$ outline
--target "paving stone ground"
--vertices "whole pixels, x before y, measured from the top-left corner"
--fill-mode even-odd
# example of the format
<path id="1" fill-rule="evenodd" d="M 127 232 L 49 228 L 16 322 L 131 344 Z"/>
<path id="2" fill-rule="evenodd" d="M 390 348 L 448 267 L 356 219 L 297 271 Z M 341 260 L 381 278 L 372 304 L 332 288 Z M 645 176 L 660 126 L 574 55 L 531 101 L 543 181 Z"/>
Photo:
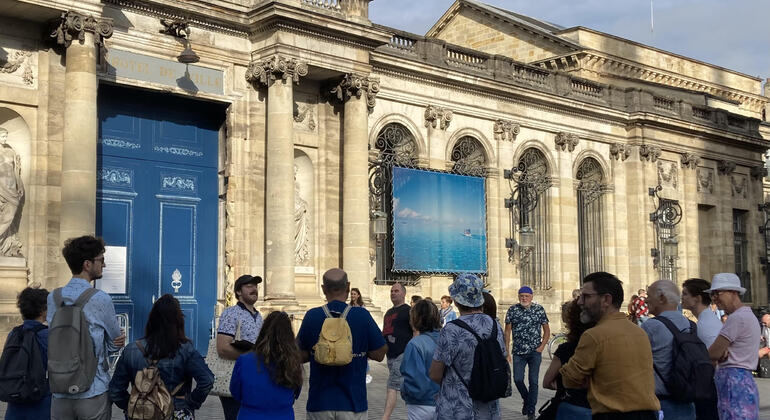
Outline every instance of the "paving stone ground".
<path id="1" fill-rule="evenodd" d="M 370 361 L 370 372 L 373 377 L 373 381 L 367 385 L 369 409 L 369 420 L 380 420 L 384 409 L 385 400 L 387 373 L 387 367 L 384 361 L 379 363 Z M 513 396 L 502 400 L 502 419 L 507 419 L 517 420 L 526 418 L 520 414 L 522 401 L 514 387 Z M 210 396 L 201 408 L 196 413 L 196 418 L 204 420 L 222 420 L 223 416 L 220 403 L 217 397 Z M 770 420 L 770 379 L 756 378 L 760 396 L 760 420 Z M 305 409 L 307 397 L 307 379 L 301 396 L 295 403 L 295 416 L 297 420 L 306 420 Z M 403 401 L 399 398 L 391 420 L 407 420 L 406 411 Z M 545 402 L 553 396 L 553 391 L 540 389 L 538 407 L 542 406 Z M 540 376 L 540 383 L 542 383 L 542 377 L 551 361 L 544 355 Z M 112 420 L 123 420 L 122 412 L 114 406 Z M 0 402 L 0 416 L 5 417 L 5 404 Z M 306 364 L 306 373 L 308 368 Z"/>

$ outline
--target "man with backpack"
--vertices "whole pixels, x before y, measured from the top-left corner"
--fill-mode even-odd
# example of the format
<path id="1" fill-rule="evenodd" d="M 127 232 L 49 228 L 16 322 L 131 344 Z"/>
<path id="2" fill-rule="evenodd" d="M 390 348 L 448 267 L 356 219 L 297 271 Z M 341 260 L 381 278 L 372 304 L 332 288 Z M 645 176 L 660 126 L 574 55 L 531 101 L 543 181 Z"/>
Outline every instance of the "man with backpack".
<path id="1" fill-rule="evenodd" d="M 0 359 L 0 400 L 7 402 L 6 419 L 30 419 L 41 420 L 50 419 L 51 403 L 51 394 L 49 390 L 46 372 L 48 339 L 48 327 L 42 323 L 46 317 L 46 304 L 48 293 L 46 289 L 27 287 L 18 295 L 17 304 L 24 323 L 16 327 L 10 332 Z"/>
<path id="2" fill-rule="evenodd" d="M 108 371 L 108 355 L 124 346 L 126 337 L 118 325 L 112 300 L 107 293 L 93 288 L 90 282 L 102 277 L 102 272 L 106 264 L 104 259 L 105 245 L 102 239 L 91 236 L 83 236 L 66 240 L 62 253 L 73 275 L 72 279 L 63 287 L 56 289 L 48 295 L 47 304 L 48 309 L 49 341 L 48 366 L 49 382 L 53 396 L 51 415 L 53 419 L 83 419 L 106 420 L 111 418 L 111 404 L 107 392 L 110 379 Z"/>
<path id="3" fill-rule="evenodd" d="M 365 377 L 368 358 L 377 361 L 383 361 L 387 350 L 387 346 L 379 328 L 367 310 L 362 307 L 352 307 L 346 303 L 350 289 L 347 274 L 339 268 L 333 268 L 323 274 L 322 288 L 328 304 L 307 311 L 298 332 L 297 339 L 304 363 L 310 361 L 309 392 L 307 402 L 307 420 L 331 420 L 335 419 L 354 420 L 367 419 L 368 407 Z"/>
<path id="4" fill-rule="evenodd" d="M 687 389 L 688 385 L 697 388 L 697 372 L 692 370 L 703 370 L 705 380 L 710 384 L 713 372 L 706 348 L 697 336 L 694 325 L 677 308 L 680 301 L 679 289 L 672 281 L 660 280 L 649 285 L 647 293 L 647 304 L 651 313 L 655 316 L 642 324 L 641 328 L 647 333 L 651 345 L 655 375 L 655 392 L 666 420 L 695 420 L 694 396 Z M 694 376 L 677 381 L 683 369 Z M 683 340 L 690 338 L 690 343 L 686 348 Z M 698 365 L 698 356 L 702 363 Z"/>
<path id="5" fill-rule="evenodd" d="M 507 397 L 511 386 L 510 369 L 505 357 L 505 346 L 502 330 L 498 322 L 483 312 L 483 281 L 474 274 L 467 273 L 459 275 L 449 288 L 449 292 L 460 313 L 459 318 L 446 324 L 440 333 L 429 372 L 430 378 L 440 386 L 436 407 L 436 419 L 469 419 L 480 418 L 494 420 L 499 420 L 501 415 L 498 398 Z"/>
<path id="6" fill-rule="evenodd" d="M 387 385 L 386 400 L 382 420 L 389 420 L 396 403 L 397 397 L 403 384 L 403 379 L 400 369 L 404 351 L 413 334 L 410 324 L 410 305 L 405 303 L 406 289 L 402 283 L 396 283 L 391 286 L 390 296 L 393 306 L 385 314 L 383 320 L 383 335 L 388 346 L 387 357 L 387 364 L 389 371 Z M 422 299 L 415 294 L 412 298 L 412 305 L 416 304 L 415 297 Z"/>

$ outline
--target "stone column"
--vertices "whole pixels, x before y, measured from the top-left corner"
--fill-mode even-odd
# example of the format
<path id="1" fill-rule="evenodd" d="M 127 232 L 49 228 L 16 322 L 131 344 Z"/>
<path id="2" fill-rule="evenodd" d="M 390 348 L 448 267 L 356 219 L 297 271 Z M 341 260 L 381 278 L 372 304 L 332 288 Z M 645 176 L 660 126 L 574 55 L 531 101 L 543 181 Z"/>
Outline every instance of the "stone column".
<path id="1" fill-rule="evenodd" d="M 700 160 L 697 156 L 691 153 L 683 153 L 680 157 L 683 175 L 682 178 L 683 182 L 684 198 L 682 205 L 683 211 L 683 229 L 679 230 L 680 250 L 680 255 L 684 254 L 684 260 L 677 278 L 678 284 L 682 284 L 687 278 L 696 277 L 701 272 L 699 252 L 700 252 L 699 245 L 700 241 L 699 234 L 697 182 L 696 170 Z"/>
<path id="2" fill-rule="evenodd" d="M 379 90 L 379 80 L 360 74 L 347 74 L 330 92 L 344 103 L 343 126 L 342 199 L 342 268 L 347 272 L 351 287 L 359 287 L 368 307 L 372 293 L 372 281 L 369 274 L 369 237 L 370 233 L 369 220 L 368 157 L 368 111 L 375 106 L 375 97 Z"/>
<path id="3" fill-rule="evenodd" d="M 256 87 L 267 86 L 267 127 L 265 185 L 265 299 L 270 305 L 281 306 L 285 309 L 296 306 L 294 283 L 294 173 L 293 169 L 294 155 L 293 132 L 293 90 L 292 83 L 299 83 L 299 77 L 307 75 L 307 64 L 278 55 L 257 61 L 252 61 L 246 73 L 246 80 Z"/>
<path id="4" fill-rule="evenodd" d="M 51 34 L 58 44 L 66 48 L 63 143 L 62 152 L 60 233 L 60 243 L 69 238 L 90 234 L 95 232 L 97 134 L 98 130 L 97 111 L 97 95 L 98 81 L 96 75 L 97 55 L 104 38 L 109 38 L 112 34 L 112 20 L 83 15 L 77 12 L 70 11 L 62 14 L 57 26 Z M 59 265 L 60 279 L 70 278 L 70 271 L 63 262 Z"/>

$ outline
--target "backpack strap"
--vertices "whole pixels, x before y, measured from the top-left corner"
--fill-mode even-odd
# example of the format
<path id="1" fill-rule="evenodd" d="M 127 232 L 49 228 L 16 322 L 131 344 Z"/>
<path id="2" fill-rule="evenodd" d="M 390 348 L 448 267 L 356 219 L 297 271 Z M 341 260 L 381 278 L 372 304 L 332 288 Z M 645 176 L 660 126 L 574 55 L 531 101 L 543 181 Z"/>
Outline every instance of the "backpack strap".
<path id="1" fill-rule="evenodd" d="M 683 332 L 679 330 L 673 322 L 669 319 L 665 317 L 661 316 L 657 316 L 648 320 L 656 320 L 660 322 L 665 326 L 673 336 L 673 340 L 677 341 L 679 336 L 683 334 L 695 334 L 694 323 L 689 320 L 691 331 L 690 333 Z M 664 383 L 665 386 L 667 382 L 653 361 L 653 367 L 655 372 L 658 376 Z M 675 342 L 672 345 L 672 353 L 676 351 L 677 347 Z M 672 361 L 673 363 L 673 356 Z"/>
<path id="2" fill-rule="evenodd" d="M 330 312 L 326 303 L 322 307 L 323 310 L 327 318 L 331 318 L 333 317 Z"/>
<path id="3" fill-rule="evenodd" d="M 62 288 L 60 287 L 61 288 L 56 288 L 53 292 L 54 305 L 56 309 L 63 306 L 62 297 Z"/>
<path id="4" fill-rule="evenodd" d="M 482 338 L 466 323 L 459 318 L 449 322 L 471 333 L 475 337 L 477 341 L 477 345 L 482 342 Z M 454 370 L 456 375 L 459 379 L 466 389 L 469 389 L 468 383 L 464 380 L 462 376 L 456 368 L 454 364 L 449 366 Z M 494 339 L 496 339 L 497 331 L 494 319 L 492 319 L 493 323 L 492 328 L 492 334 L 494 335 Z M 489 337 L 492 338 L 492 336 Z"/>
<path id="5" fill-rule="evenodd" d="M 95 288 L 91 287 L 83 291 L 77 299 L 73 305 L 79 307 L 84 307 L 86 303 L 90 300 L 92 296 L 96 294 L 100 290 Z"/>
<path id="6" fill-rule="evenodd" d="M 343 319 L 346 319 L 347 316 L 352 307 L 349 305 L 347 305 L 340 317 Z"/>
<path id="7" fill-rule="evenodd" d="M 328 307 L 328 304 L 326 304 L 322 306 L 322 308 L 327 318 L 334 318 L 334 317 L 331 313 Z M 350 305 L 346 305 L 345 309 L 340 316 L 340 318 L 345 319 L 348 313 L 352 307 Z"/>

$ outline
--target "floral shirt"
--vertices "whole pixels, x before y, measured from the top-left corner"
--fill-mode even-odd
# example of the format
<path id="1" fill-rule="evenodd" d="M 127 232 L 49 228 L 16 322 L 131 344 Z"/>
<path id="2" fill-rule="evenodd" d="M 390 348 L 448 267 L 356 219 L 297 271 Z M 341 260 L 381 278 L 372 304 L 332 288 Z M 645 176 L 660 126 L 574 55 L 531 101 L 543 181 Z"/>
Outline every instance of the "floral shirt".
<path id="1" fill-rule="evenodd" d="M 433 356 L 433 360 L 446 364 L 445 374 L 441 384 L 436 407 L 436 419 L 454 419 L 497 420 L 501 418 L 498 400 L 485 403 L 471 399 L 467 390 L 462 381 L 469 382 L 471 373 L 477 340 L 470 332 L 450 322 L 441 330 Z M 490 336 L 492 326 L 498 328 L 498 339 L 501 349 L 505 352 L 504 338 L 499 324 L 490 317 L 484 314 L 470 314 L 459 317 L 483 338 Z M 462 380 L 457 376 L 462 374 Z"/>
<path id="2" fill-rule="evenodd" d="M 549 323 L 547 316 L 542 306 L 533 302 L 528 309 L 519 304 L 511 306 L 506 313 L 505 324 L 511 324 L 512 328 L 512 336 L 513 346 L 512 353 L 518 355 L 528 354 L 536 350 L 542 344 L 542 325 Z"/>
<path id="3" fill-rule="evenodd" d="M 247 309 L 243 303 L 239 302 L 236 305 L 226 308 L 222 313 L 219 319 L 219 325 L 217 333 L 233 337 L 236 336 L 238 323 L 241 325 L 241 335 L 240 339 L 255 343 L 258 337 L 263 324 L 263 319 L 259 311 L 252 313 Z"/>

